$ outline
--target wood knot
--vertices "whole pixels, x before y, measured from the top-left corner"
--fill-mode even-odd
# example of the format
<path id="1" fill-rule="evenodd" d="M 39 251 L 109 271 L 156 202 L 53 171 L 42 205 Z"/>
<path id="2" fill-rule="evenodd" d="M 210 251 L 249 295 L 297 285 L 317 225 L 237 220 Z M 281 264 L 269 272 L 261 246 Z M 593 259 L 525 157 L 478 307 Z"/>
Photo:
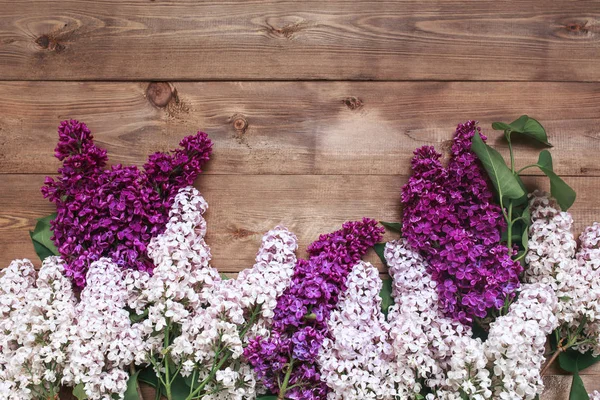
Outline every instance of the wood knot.
<path id="1" fill-rule="evenodd" d="M 362 107 L 364 103 L 363 104 L 362 100 L 356 97 L 351 96 L 344 99 L 343 102 L 350 110 L 356 110 Z"/>
<path id="2" fill-rule="evenodd" d="M 568 39 L 583 40 L 595 39 L 600 32 L 598 20 L 591 18 L 581 17 L 583 18 L 571 18 L 560 22 L 556 31 L 556 35 L 562 38 Z"/>
<path id="3" fill-rule="evenodd" d="M 258 233 L 256 232 L 242 228 L 236 228 L 232 230 L 231 234 L 234 239 L 243 239 L 254 235 Z"/>
<path id="4" fill-rule="evenodd" d="M 570 32 L 574 34 L 586 34 L 588 33 L 588 29 L 586 29 L 586 23 L 582 24 L 578 23 L 571 23 L 566 25 L 566 29 Z"/>
<path id="5" fill-rule="evenodd" d="M 38 37 L 34 42 L 41 48 L 47 50 L 53 51 L 60 52 L 65 49 L 65 46 L 57 41 L 55 37 L 45 34 Z"/>
<path id="6" fill-rule="evenodd" d="M 155 107 L 162 108 L 166 107 L 174 96 L 176 95 L 174 87 L 170 84 L 166 82 L 151 82 L 148 86 L 146 92 L 146 96 L 149 102 L 155 106 Z"/>
<path id="7" fill-rule="evenodd" d="M 271 18 L 266 21 L 266 32 L 270 37 L 280 39 L 293 40 L 297 33 L 309 27 L 311 24 L 301 18 L 295 17 Z"/>
<path id="8" fill-rule="evenodd" d="M 246 118 L 243 115 L 239 114 L 234 114 L 231 118 L 232 124 L 235 129 L 239 132 L 241 133 L 245 133 L 248 127 L 248 122 Z"/>

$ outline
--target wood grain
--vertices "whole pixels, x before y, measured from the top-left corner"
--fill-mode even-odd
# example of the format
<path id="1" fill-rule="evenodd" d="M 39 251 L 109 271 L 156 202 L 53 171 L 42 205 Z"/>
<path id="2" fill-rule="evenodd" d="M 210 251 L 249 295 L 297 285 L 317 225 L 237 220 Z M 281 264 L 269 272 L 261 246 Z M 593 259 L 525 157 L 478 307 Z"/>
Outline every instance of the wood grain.
<path id="1" fill-rule="evenodd" d="M 74 118 L 87 122 L 100 145 L 108 150 L 111 162 L 141 165 L 149 153 L 175 147 L 182 137 L 201 129 L 207 131 L 215 143 L 213 160 L 207 169 L 206 174 L 284 174 L 407 175 L 413 150 L 427 143 L 446 151 L 457 123 L 477 118 L 491 142 L 506 155 L 508 150 L 500 132 L 490 130 L 492 121 L 510 121 L 524 112 L 539 119 L 546 127 L 552 144 L 556 170 L 560 175 L 600 176 L 597 156 L 600 151 L 600 84 L 593 83 L 425 82 L 384 83 L 380 82 L 228 82 L 152 84 L 145 83 L 49 82 L 0 82 L 0 173 L 36 173 L 55 174 L 59 164 L 52 155 L 57 139 L 56 128 L 62 119 Z M 540 147 L 521 142 L 517 147 L 517 161 L 523 165 L 536 162 Z"/>
<path id="2" fill-rule="evenodd" d="M 93 2 L 82 0 L 3 0 L 0 4 L 0 78 L 16 80 L 292 80 L 298 79 L 373 80 L 509 80 L 532 81 L 599 81 L 600 77 L 597 61 L 600 55 L 600 3 L 591 0 L 560 2 L 549 0 L 505 1 L 484 0 L 428 1 L 401 0 L 395 1 L 252 1 L 98 0 Z"/>

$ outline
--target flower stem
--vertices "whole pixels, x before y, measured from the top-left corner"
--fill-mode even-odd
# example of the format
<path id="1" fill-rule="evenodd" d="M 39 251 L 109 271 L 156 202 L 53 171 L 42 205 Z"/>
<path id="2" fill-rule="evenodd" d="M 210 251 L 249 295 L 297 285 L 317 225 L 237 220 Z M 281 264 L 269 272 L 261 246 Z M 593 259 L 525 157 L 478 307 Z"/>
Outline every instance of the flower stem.
<path id="1" fill-rule="evenodd" d="M 509 131 L 507 135 L 506 135 L 508 143 L 508 149 L 509 147 L 511 166 L 511 170 L 513 174 L 515 173 L 515 169 L 514 156 L 512 145 L 510 137 L 510 133 Z"/>
<path id="2" fill-rule="evenodd" d="M 213 379 L 216 374 L 229 358 L 231 357 L 232 353 L 228 351 L 228 354 L 224 357 L 220 361 L 212 370 L 207 378 L 203 380 L 203 381 L 197 389 L 187 397 L 187 400 L 190 400 L 196 397 L 205 386 Z"/>
<path id="3" fill-rule="evenodd" d="M 164 345 L 163 345 L 165 353 L 163 358 L 165 370 L 165 385 L 166 395 L 168 400 L 172 400 L 171 387 L 172 380 L 170 379 L 169 362 L 169 357 L 168 350 L 169 344 L 170 324 L 167 322 L 165 330 Z"/>
<path id="4" fill-rule="evenodd" d="M 545 373 L 548 369 L 562 352 L 566 349 L 565 348 L 561 346 L 560 348 L 559 346 L 553 355 L 546 363 L 540 373 L 540 376 L 544 376 Z"/>
<path id="5" fill-rule="evenodd" d="M 513 204 L 512 200 L 509 200 L 508 212 L 507 231 L 507 246 L 509 250 L 509 254 L 512 254 L 512 233 L 513 223 L 512 218 L 513 208 Z"/>
<path id="6" fill-rule="evenodd" d="M 285 399 L 285 395 L 288 389 L 288 386 L 291 375 L 293 368 L 293 358 L 290 358 L 290 360 L 282 386 L 280 388 L 279 393 L 277 399 L 281 400 Z"/>

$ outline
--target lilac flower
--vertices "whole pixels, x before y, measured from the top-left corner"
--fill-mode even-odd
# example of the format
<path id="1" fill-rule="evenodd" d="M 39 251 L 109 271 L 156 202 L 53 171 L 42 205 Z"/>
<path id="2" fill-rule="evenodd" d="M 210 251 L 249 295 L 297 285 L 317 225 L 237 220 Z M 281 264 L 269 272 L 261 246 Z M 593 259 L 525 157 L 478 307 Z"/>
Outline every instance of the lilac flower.
<path id="1" fill-rule="evenodd" d="M 392 366 L 393 350 L 389 338 L 390 329 L 381 310 L 381 299 L 379 295 L 382 285 L 378 270 L 371 264 L 361 261 L 353 267 L 347 279 L 347 290 L 340 296 L 340 300 L 336 308 L 331 314 L 328 324 L 330 335 L 324 341 L 319 356 L 319 365 L 322 379 L 332 391 L 328 395 L 329 400 L 361 400 L 392 399 L 397 394 L 391 382 L 391 377 L 397 370 Z M 395 379 L 399 379 L 396 374 Z"/>
<path id="2" fill-rule="evenodd" d="M 151 156 L 143 171 L 134 166 L 116 165 L 109 169 L 104 169 L 107 162 L 106 151 L 96 146 L 91 133 L 85 124 L 73 120 L 62 122 L 59 127 L 59 141 L 55 151 L 56 157 L 63 162 L 57 180 L 47 177 L 42 191 L 43 195 L 57 205 L 57 218 L 52 222 L 53 240 L 66 263 L 65 272 L 82 288 L 85 284 L 85 276 L 89 265 L 103 257 L 108 257 L 119 266 L 150 272 L 153 266 L 146 252 L 150 239 L 163 231 L 168 218 L 168 211 L 174 196 L 180 188 L 190 185 L 201 170 L 201 166 L 209 159 L 212 143 L 205 133 L 199 132 L 180 141 L 181 148 L 169 154 L 157 153 Z"/>
<path id="3" fill-rule="evenodd" d="M 447 167 L 443 167 L 440 161 L 441 155 L 428 145 L 416 150 L 412 163 L 414 173 L 402 190 L 402 201 L 404 208 L 404 233 L 411 247 L 420 252 L 429 263 L 429 270 L 437 284 L 439 298 L 443 309 L 447 314 L 468 325 L 475 317 L 484 318 L 490 310 L 501 308 L 519 286 L 519 275 L 522 271 L 520 264 L 512 260 L 510 252 L 500 241 L 505 222 L 500 207 L 493 203 L 493 195 L 485 173 L 476 156 L 470 149 L 472 136 L 480 130 L 473 120 L 457 126 L 452 148 L 452 157 Z"/>
<path id="4" fill-rule="evenodd" d="M 321 381 L 320 372 L 317 365 L 318 357 L 322 344 L 328 333 L 327 321 L 340 296 L 346 289 L 346 279 L 352 268 L 366 252 L 372 246 L 381 239 L 383 231 L 374 220 L 365 219 L 361 222 L 346 222 L 341 230 L 325 235 L 309 246 L 308 251 L 310 258 L 297 263 L 291 285 L 278 300 L 273 323 L 273 331 L 269 337 L 258 337 L 250 342 L 243 354 L 253 367 L 258 377 L 270 391 L 290 399 L 324 399 L 328 393 L 327 385 Z"/>
<path id="5" fill-rule="evenodd" d="M 557 202 L 546 193 L 536 191 L 531 195 L 530 204 L 532 223 L 530 228 L 529 251 L 526 257 L 528 268 L 523 279 L 527 282 L 548 284 L 554 289 L 559 300 L 556 316 L 560 325 L 558 331 L 564 348 L 573 348 L 582 353 L 590 352 L 595 356 L 600 355 L 600 226 L 597 222 L 586 228 L 579 237 L 579 247 L 571 230 L 573 222 L 572 216 L 567 212 L 562 212 Z"/>

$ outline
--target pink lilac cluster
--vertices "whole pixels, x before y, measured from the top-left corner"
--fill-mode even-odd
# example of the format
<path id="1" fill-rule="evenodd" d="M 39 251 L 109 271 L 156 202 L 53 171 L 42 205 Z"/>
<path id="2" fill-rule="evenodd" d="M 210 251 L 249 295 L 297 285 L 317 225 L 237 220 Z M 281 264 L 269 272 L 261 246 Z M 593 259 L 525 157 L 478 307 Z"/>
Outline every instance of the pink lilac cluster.
<path id="1" fill-rule="evenodd" d="M 447 168 L 440 161 L 442 155 L 429 145 L 416 150 L 412 163 L 413 174 L 402 190 L 402 201 L 404 208 L 404 234 L 412 248 L 420 252 L 428 260 L 430 273 L 438 284 L 439 299 L 445 312 L 452 317 L 466 324 L 471 324 L 474 317 L 485 318 L 490 310 L 501 308 L 519 286 L 519 274 L 523 271 L 520 263 L 512 260 L 512 254 L 501 241 L 501 233 L 505 226 L 502 210 L 494 203 L 492 191 L 485 172 L 475 154 L 470 150 L 472 137 L 479 130 L 474 120 L 457 126 L 452 147 L 452 155 Z"/>
<path id="2" fill-rule="evenodd" d="M 152 239 L 148 252 L 156 266 L 153 276 L 141 271 L 127 270 L 125 281 L 131 295 L 128 301 L 129 307 L 141 315 L 145 310 L 148 316 L 138 326 L 145 343 L 138 351 L 138 363 L 163 364 L 165 354 L 179 367 L 181 375 L 193 383 L 196 391 L 194 398 L 243 400 L 256 397 L 256 381 L 249 365 L 241 360 L 244 346 L 251 336 L 268 333 L 278 298 L 289 285 L 296 261 L 297 238 L 285 228 L 277 226 L 264 235 L 254 266 L 239 273 L 236 279 L 222 279 L 217 270 L 210 266 L 210 248 L 204 240 L 207 227 L 203 215 L 209 206 L 193 186 L 180 189 L 173 202 L 165 232 Z"/>
<path id="3" fill-rule="evenodd" d="M 345 223 L 342 229 L 322 236 L 308 248 L 309 260 L 299 260 L 295 268 L 291 285 L 279 299 L 274 315 L 273 328 L 270 337 L 258 337 L 251 341 L 243 353 L 266 388 L 272 392 L 291 399 L 324 399 L 327 395 L 327 385 L 321 381 L 317 361 L 321 346 L 328 333 L 327 322 L 341 295 L 346 289 L 346 279 L 352 268 L 369 249 L 382 238 L 383 230 L 376 221 L 364 218 L 362 221 Z"/>
<path id="4" fill-rule="evenodd" d="M 61 122 L 58 130 L 59 141 L 54 154 L 63 164 L 59 171 L 60 176 L 56 180 L 47 176 L 42 192 L 45 197 L 57 205 L 57 216 L 52 225 L 54 242 L 66 263 L 66 273 L 82 288 L 85 284 L 85 275 L 90 264 L 102 257 L 109 257 L 119 266 L 151 272 L 153 266 L 145 251 L 150 239 L 163 231 L 172 199 L 179 189 L 192 184 L 211 154 L 211 141 L 203 131 L 185 138 L 180 142 L 181 148 L 169 153 L 157 153 L 149 157 L 143 171 L 134 166 L 115 165 L 105 170 L 108 159 L 106 151 L 97 146 L 86 124 L 73 120 Z"/>
<path id="5" fill-rule="evenodd" d="M 532 223 L 530 228 L 529 251 L 526 257 L 528 268 L 525 274 L 525 280 L 529 282 L 541 282 L 552 286 L 560 300 L 557 315 L 560 325 L 561 338 L 577 334 L 576 349 L 583 353 L 590 351 L 595 355 L 600 355 L 600 224 L 596 223 L 584 230 L 579 238 L 580 244 L 579 249 L 571 229 L 573 221 L 569 213 L 560 211 L 558 204 L 545 193 L 534 192 L 530 201 Z"/>
<path id="6" fill-rule="evenodd" d="M 44 261 L 36 279 L 33 265 L 27 260 L 16 260 L 4 271 L 0 281 L 0 299 L 3 306 L 0 324 L 0 399 L 22 400 L 44 398 L 55 398 L 59 392 L 64 367 L 68 359 L 69 332 L 75 318 L 75 308 L 76 300 L 70 280 L 64 276 L 64 263 L 57 257 L 48 257 Z"/>

